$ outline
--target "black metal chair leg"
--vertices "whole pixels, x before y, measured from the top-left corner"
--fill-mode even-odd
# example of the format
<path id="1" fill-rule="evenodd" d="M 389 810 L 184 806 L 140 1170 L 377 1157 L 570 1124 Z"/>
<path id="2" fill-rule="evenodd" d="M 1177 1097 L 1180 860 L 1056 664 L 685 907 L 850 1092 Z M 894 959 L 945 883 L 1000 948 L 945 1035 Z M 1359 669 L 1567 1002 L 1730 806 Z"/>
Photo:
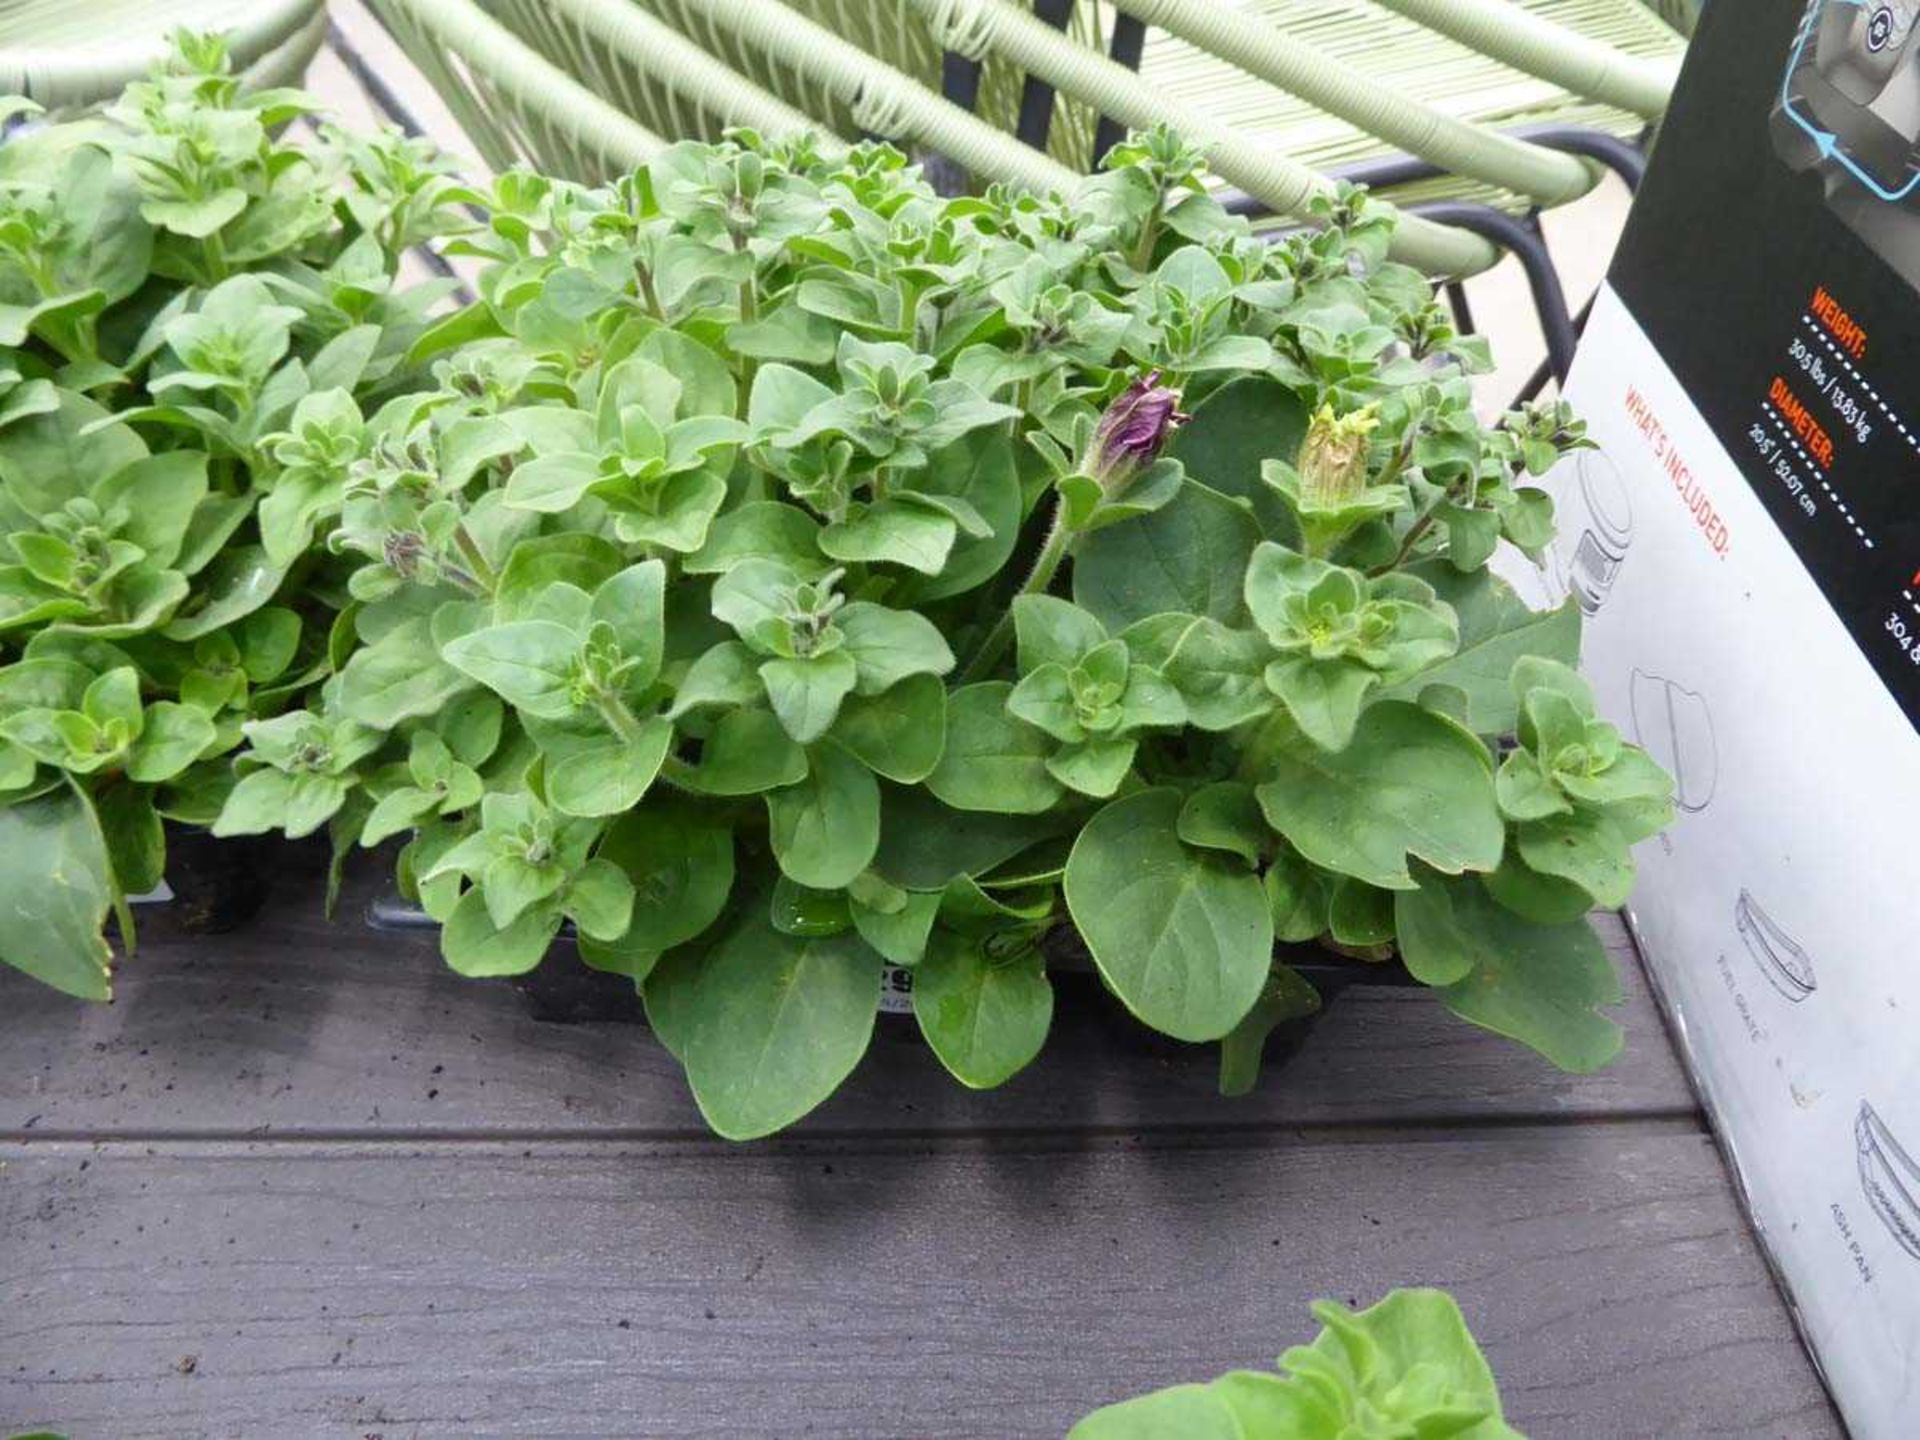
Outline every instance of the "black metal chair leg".
<path id="1" fill-rule="evenodd" d="M 1454 202 L 1441 202 L 1408 207 L 1431 220 L 1456 225 L 1493 241 L 1516 256 L 1526 276 L 1546 344 L 1551 374 L 1563 383 L 1570 367 L 1577 339 L 1562 286 L 1537 224 L 1482 205 Z"/>
<path id="2" fill-rule="evenodd" d="M 1514 403 L 1515 407 L 1534 400 L 1541 393 L 1552 374 L 1549 361 L 1544 358 L 1536 367 L 1515 397 Z M 1575 333 L 1583 335 L 1597 296 L 1597 291 L 1594 296 L 1590 296 L 1574 318 Z"/>
<path id="3" fill-rule="evenodd" d="M 1115 14 L 1109 46 L 1109 58 L 1137 72 L 1143 54 L 1146 31 L 1145 23 L 1133 16 L 1122 12 Z M 1125 138 L 1126 127 L 1114 117 L 1102 115 L 1097 125 L 1090 168 L 1097 168 L 1108 151 Z"/>
<path id="4" fill-rule="evenodd" d="M 1016 138 L 1032 148 L 1044 150 L 1048 142 L 1056 101 L 1056 93 L 1051 85 L 1030 72 L 1025 78 L 1015 131 Z M 1064 30 L 1073 14 L 1074 0 L 1034 0 L 1033 10 L 1037 17 L 1056 30 Z"/>
<path id="5" fill-rule="evenodd" d="M 1459 334 L 1468 335 L 1476 333 L 1473 315 L 1464 283 L 1457 280 L 1447 281 L 1443 288 Z"/>

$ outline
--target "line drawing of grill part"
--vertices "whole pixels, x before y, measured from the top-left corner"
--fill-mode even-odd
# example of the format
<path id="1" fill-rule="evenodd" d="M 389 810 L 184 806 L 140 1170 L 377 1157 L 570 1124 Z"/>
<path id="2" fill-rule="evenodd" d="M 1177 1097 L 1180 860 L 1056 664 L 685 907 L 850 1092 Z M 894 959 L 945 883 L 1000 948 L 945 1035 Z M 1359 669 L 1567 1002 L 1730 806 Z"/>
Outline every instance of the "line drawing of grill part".
<path id="1" fill-rule="evenodd" d="M 1808 955 L 1743 888 L 1739 893 L 1735 909 L 1736 926 L 1747 949 L 1764 977 L 1783 997 L 1795 1003 L 1802 1002 L 1817 989 L 1817 977 Z"/>
<path id="2" fill-rule="evenodd" d="M 1710 708 L 1704 696 L 1665 677 L 1635 667 L 1630 676 L 1629 701 L 1636 742 L 1675 777 L 1675 804 L 1682 810 L 1695 814 L 1709 806 L 1717 787 L 1718 757 L 1716 731 Z"/>
<path id="3" fill-rule="evenodd" d="M 1556 501 L 1557 518 L 1562 534 L 1578 533 L 1570 553 L 1563 555 L 1557 547 L 1548 551 L 1541 566 L 1543 581 L 1556 604 L 1572 593 L 1585 615 L 1594 615 L 1607 598 L 1625 559 L 1632 532 L 1632 509 L 1625 480 L 1615 463 L 1600 450 L 1583 450 L 1568 460 L 1573 476 Z"/>
<path id="4" fill-rule="evenodd" d="M 1920 1167 L 1896 1140 L 1869 1102 L 1862 1100 L 1855 1124 L 1855 1136 L 1861 1185 L 1867 1201 L 1903 1249 L 1920 1260 Z"/>

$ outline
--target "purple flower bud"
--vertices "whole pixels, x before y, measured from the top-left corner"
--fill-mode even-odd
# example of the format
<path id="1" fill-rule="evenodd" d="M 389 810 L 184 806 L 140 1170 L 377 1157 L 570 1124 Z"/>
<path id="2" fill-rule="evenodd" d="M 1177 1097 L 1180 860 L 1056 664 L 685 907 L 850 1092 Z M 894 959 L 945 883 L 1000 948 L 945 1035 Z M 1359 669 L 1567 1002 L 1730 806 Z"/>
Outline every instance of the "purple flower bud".
<path id="1" fill-rule="evenodd" d="M 1098 421 L 1084 469 L 1109 493 L 1158 458 L 1174 428 L 1192 418 L 1177 408 L 1181 393 L 1158 383 L 1161 371 L 1155 370 L 1133 383 L 1111 403 Z"/>

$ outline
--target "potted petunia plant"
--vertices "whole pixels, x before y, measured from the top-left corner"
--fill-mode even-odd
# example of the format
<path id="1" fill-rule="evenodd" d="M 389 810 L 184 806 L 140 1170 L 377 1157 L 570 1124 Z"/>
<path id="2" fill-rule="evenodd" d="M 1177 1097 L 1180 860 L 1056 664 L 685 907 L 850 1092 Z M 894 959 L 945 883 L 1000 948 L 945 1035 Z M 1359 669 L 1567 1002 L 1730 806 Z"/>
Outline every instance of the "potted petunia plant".
<path id="1" fill-rule="evenodd" d="M 1386 259 L 1393 210 L 1348 189 L 1326 197 L 1309 228 L 1263 235 L 1220 207 L 1193 149 L 1157 131 L 1132 138 L 1072 195 L 937 195 L 895 150 L 794 136 L 679 145 L 603 189 L 509 173 L 484 196 L 452 188 L 421 155 L 384 150 L 408 200 L 376 205 L 352 185 L 297 257 L 194 275 L 149 331 L 167 345 L 137 404 L 101 380 L 101 410 L 62 428 L 217 456 L 257 605 L 184 600 L 160 638 L 246 637 L 273 606 L 299 620 L 286 662 L 217 713 L 192 761 L 215 836 L 328 831 L 337 853 L 398 844 L 398 885 L 438 927 L 447 963 L 477 977 L 578 961 L 633 985 L 714 1129 L 736 1139 L 772 1133 L 819 1105 L 862 1058 L 887 967 L 910 970 L 920 1031 L 962 1084 L 1002 1084 L 1043 1047 L 1055 1001 L 1051 966 L 1077 951 L 1140 1022 L 1178 1041 L 1221 1043 L 1228 1089 L 1250 1085 L 1267 1032 L 1320 1003 L 1297 963 L 1306 945 L 1367 973 L 1398 966 L 1460 1015 L 1581 1070 L 1615 1053 L 1617 981 L 1585 915 L 1626 898 L 1633 846 L 1669 819 L 1668 779 L 1601 718 L 1578 674 L 1578 610 L 1531 611 L 1490 562 L 1539 553 L 1553 536 L 1551 501 L 1530 482 L 1585 440 L 1559 403 L 1478 419 L 1469 381 L 1487 362 L 1416 272 Z M 380 309 L 358 369 L 323 351 L 308 275 L 362 257 Z M 391 260 L 418 237 L 457 231 L 478 278 L 471 305 L 391 291 Z M 143 702 L 174 675 L 144 649 L 128 655 Z M 60 796 L 35 752 L 24 807 Z M 31 471 L 0 432 L 0 482 Z M 233 397 L 208 419 L 181 392 Z M 295 354 L 305 382 L 273 380 Z"/>

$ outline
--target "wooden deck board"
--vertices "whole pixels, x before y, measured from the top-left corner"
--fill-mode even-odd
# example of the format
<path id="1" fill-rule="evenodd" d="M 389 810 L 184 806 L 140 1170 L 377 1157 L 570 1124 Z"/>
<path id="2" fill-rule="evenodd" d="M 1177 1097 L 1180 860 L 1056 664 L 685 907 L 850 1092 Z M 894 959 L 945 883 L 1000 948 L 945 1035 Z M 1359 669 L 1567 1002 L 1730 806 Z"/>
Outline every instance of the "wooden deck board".
<path id="1" fill-rule="evenodd" d="M 905 1020 L 888 1020 L 847 1091 L 777 1142 L 734 1148 L 705 1135 L 675 1067 L 642 1026 L 536 1023 L 509 989 L 451 976 L 425 940 L 364 930 L 358 891 L 335 926 L 294 902 L 235 936 L 193 940 L 151 920 L 111 1007 L 79 1006 L 7 973 L 0 986 L 0 1432 L 47 1424 L 77 1436 L 596 1434 L 1024 1437 L 1056 1434 L 1087 1408 L 1140 1389 L 1266 1361 L 1313 1328 L 1305 1304 L 1320 1294 L 1368 1301 L 1397 1284 L 1443 1284 L 1459 1294 L 1499 1373 L 1516 1423 L 1536 1440 L 1820 1439 L 1841 1434 L 1738 1208 L 1622 929 L 1608 925 L 1626 986 L 1627 1056 L 1600 1076 L 1569 1077 L 1447 1015 L 1422 992 L 1350 990 L 1294 1059 L 1244 1102 L 1218 1098 L 1210 1050 L 1143 1043 L 1131 1022 L 1084 996 L 1063 1008 L 1045 1058 L 1003 1092 L 973 1095 L 947 1081 Z"/>
<path id="2" fill-rule="evenodd" d="M 43 1144 L 9 1147 L 0 1213 L 13 1252 L 0 1280 L 0 1350 L 12 1371 L 0 1408 L 15 1423 L 59 1421 L 77 1435 L 579 1433 L 583 1434 L 1057 1437 L 1073 1417 L 1109 1397 L 1270 1357 L 1311 1329 L 1304 1307 L 1316 1295 L 1370 1298 L 1399 1283 L 1453 1287 L 1487 1346 L 1517 1424 L 1537 1440 L 1725 1436 L 1815 1439 L 1839 1433 L 1753 1247 L 1709 1140 L 1668 1121 L 1400 1135 L 1335 1132 L 1228 1146 L 990 1142 L 798 1142 L 779 1149 L 667 1144 Z"/>

